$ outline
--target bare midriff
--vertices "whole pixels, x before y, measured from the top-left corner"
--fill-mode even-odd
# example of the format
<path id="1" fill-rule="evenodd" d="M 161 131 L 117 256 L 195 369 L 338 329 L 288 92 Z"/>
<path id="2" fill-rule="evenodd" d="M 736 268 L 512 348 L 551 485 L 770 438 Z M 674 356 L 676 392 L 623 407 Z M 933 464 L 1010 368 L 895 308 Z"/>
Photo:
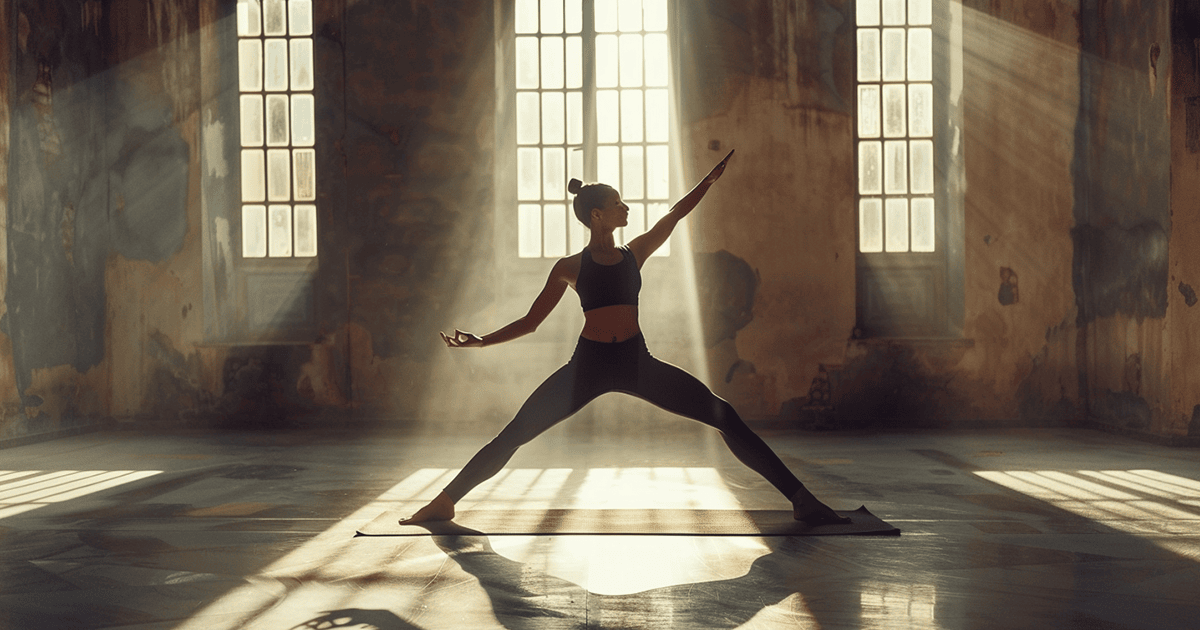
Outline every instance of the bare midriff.
<path id="1" fill-rule="evenodd" d="M 618 343 L 634 337 L 641 332 L 638 322 L 638 307 L 634 305 L 617 304 L 593 309 L 585 312 L 585 324 L 581 334 L 583 338 L 598 342 L 611 343 Z"/>

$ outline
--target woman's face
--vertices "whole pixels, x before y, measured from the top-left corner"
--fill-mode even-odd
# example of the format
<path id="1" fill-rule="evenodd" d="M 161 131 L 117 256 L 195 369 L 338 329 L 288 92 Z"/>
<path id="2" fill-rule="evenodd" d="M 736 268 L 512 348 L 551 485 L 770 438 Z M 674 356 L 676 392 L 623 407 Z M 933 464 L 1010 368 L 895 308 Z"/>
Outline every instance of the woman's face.
<path id="1" fill-rule="evenodd" d="M 600 206 L 592 210 L 591 221 L 591 229 L 613 229 L 628 225 L 629 208 L 621 199 L 619 192 L 612 190 L 603 196 Z"/>

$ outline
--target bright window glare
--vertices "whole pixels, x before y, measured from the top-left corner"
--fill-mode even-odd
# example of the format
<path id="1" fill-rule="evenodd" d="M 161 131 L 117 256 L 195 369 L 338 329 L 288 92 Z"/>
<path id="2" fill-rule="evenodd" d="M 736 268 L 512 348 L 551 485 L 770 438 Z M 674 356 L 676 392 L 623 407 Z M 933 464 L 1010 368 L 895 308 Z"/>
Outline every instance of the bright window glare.
<path id="1" fill-rule="evenodd" d="M 64 502 L 159 474 L 163 471 L 94 471 L 0 471 L 0 518 L 13 516 L 55 503 Z"/>

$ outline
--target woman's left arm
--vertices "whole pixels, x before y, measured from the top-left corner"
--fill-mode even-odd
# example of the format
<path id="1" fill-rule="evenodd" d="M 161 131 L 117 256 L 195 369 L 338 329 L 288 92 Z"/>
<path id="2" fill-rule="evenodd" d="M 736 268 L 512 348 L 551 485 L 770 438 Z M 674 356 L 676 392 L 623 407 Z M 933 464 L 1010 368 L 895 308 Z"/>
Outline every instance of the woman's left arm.
<path id="1" fill-rule="evenodd" d="M 674 205 L 668 213 L 659 219 L 651 229 L 630 241 L 628 246 L 639 262 L 643 263 L 660 247 L 666 242 L 678 223 L 692 211 L 699 203 L 713 183 L 717 181 L 724 172 L 727 162 L 733 154 L 732 149 L 729 154 L 711 170 L 709 174 L 690 191 Z"/>

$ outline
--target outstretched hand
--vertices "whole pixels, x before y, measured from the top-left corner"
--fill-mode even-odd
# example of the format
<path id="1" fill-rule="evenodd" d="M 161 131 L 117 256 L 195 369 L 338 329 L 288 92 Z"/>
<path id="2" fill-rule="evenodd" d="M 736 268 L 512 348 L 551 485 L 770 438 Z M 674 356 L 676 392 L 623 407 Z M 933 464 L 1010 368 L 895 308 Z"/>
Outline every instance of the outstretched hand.
<path id="1" fill-rule="evenodd" d="M 703 180 L 704 184 L 710 185 L 719 179 L 723 173 L 730 158 L 731 158 L 735 150 L 731 150 L 722 161 L 717 164 Z"/>
<path id="2" fill-rule="evenodd" d="M 439 333 L 447 346 L 452 348 L 483 347 L 483 339 L 475 334 L 462 331 L 456 329 L 452 337 L 443 332 Z"/>

